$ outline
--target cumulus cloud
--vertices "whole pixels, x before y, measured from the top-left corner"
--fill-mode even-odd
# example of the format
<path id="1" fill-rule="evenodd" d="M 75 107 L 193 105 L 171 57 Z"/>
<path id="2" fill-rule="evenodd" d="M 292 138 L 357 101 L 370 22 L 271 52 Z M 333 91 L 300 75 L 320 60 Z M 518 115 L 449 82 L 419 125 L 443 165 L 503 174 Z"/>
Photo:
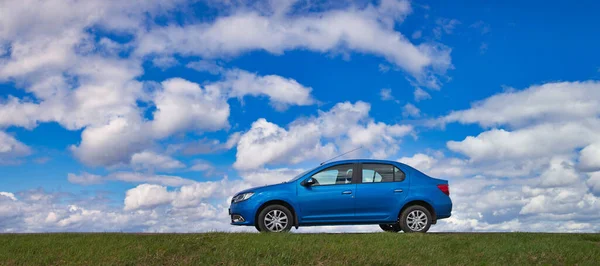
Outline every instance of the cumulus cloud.
<path id="1" fill-rule="evenodd" d="M 421 114 L 420 109 L 419 109 L 414 105 L 410 103 L 408 103 L 403 106 L 402 111 L 403 116 L 410 117 L 419 117 Z"/>
<path id="2" fill-rule="evenodd" d="M 385 88 L 380 90 L 380 96 L 381 100 L 386 101 L 390 100 L 394 100 L 394 97 L 391 95 L 392 91 L 392 90 L 388 88 Z"/>
<path id="3" fill-rule="evenodd" d="M 124 210 L 133 210 L 141 208 L 149 208 L 158 206 L 164 204 L 169 203 L 173 198 L 173 194 L 168 192 L 166 187 L 158 185 L 147 184 L 143 184 L 127 191 L 126 196 L 124 202 Z"/>
<path id="4" fill-rule="evenodd" d="M 17 162 L 19 158 L 29 155 L 31 153 L 31 149 L 26 145 L 22 143 L 16 139 L 12 136 L 0 130 L 0 165 L 5 164 L 11 164 Z"/>
<path id="5" fill-rule="evenodd" d="M 452 112 L 438 120 L 442 123 L 458 122 L 465 124 L 476 123 L 484 127 L 490 127 L 502 125 L 517 127 L 543 122 L 574 121 L 588 120 L 600 115 L 600 83 L 596 81 L 587 81 L 583 82 L 568 82 L 548 83 L 541 85 L 536 85 L 520 91 L 511 91 L 498 94 L 476 103 L 470 109 Z"/>
<path id="6" fill-rule="evenodd" d="M 79 175 L 71 173 L 68 174 L 68 180 L 72 183 L 82 185 L 90 185 L 101 184 L 110 181 L 117 181 L 142 184 L 141 183 L 155 184 L 164 186 L 179 187 L 181 186 L 195 184 L 196 181 L 179 177 L 180 176 L 162 175 L 150 174 L 135 172 L 116 172 L 103 176 L 85 172 Z"/>
<path id="7" fill-rule="evenodd" d="M 600 171 L 600 143 L 593 143 L 583 148 L 580 152 L 578 166 L 579 169 L 586 172 Z"/>
<path id="8" fill-rule="evenodd" d="M 7 198 L 13 201 L 16 201 L 17 200 L 13 193 L 5 192 L 0 192 L 0 196 Z"/>
<path id="9" fill-rule="evenodd" d="M 340 49 L 346 49 L 378 55 L 405 70 L 418 80 L 433 87 L 439 87 L 439 82 L 427 82 L 435 78 L 436 73 L 443 74 L 451 65 L 449 53 L 450 49 L 439 44 L 423 43 L 415 46 L 403 35 L 394 30 L 394 23 L 410 12 L 410 6 L 407 1 L 386 1 L 377 6 L 368 5 L 365 9 L 348 8 L 328 10 L 318 13 L 311 13 L 301 16 L 291 16 L 278 12 L 261 12 L 246 8 L 239 8 L 230 15 L 216 18 L 214 21 L 180 26 L 176 25 L 161 27 L 155 27 L 140 37 L 136 53 L 141 54 L 167 54 L 176 53 L 184 55 L 199 55 L 206 58 L 233 56 L 252 50 L 262 50 L 275 54 L 281 54 L 286 51 L 296 49 L 307 49 L 320 52 L 335 52 Z"/>
<path id="10" fill-rule="evenodd" d="M 221 142 L 220 140 L 216 139 L 201 138 L 201 139 L 195 141 L 175 144 L 170 144 L 167 149 L 168 150 L 174 152 L 179 152 L 184 155 L 212 154 L 223 152 L 231 149 L 236 146 L 241 136 L 241 132 L 235 132 L 230 134 L 225 142 Z"/>
<path id="11" fill-rule="evenodd" d="M 131 159 L 131 155 L 141 151 L 150 145 L 152 139 L 147 130 L 147 125 L 136 119 L 128 119 L 123 117 L 121 118 L 116 118 L 108 123 L 107 125 L 87 127 L 82 133 L 81 138 L 81 143 L 78 145 L 73 145 L 69 148 L 79 160 L 88 165 L 97 166 L 107 166 L 116 165 L 122 163 L 128 164 Z"/>
<path id="12" fill-rule="evenodd" d="M 461 141 L 450 141 L 446 144 L 450 150 L 467 155 L 471 160 L 478 161 L 506 159 L 521 159 L 544 156 L 550 154 L 563 154 L 569 152 L 578 147 L 585 147 L 588 143 L 596 141 L 599 137 L 596 133 L 600 126 L 600 121 L 591 121 L 588 123 L 580 123 L 570 122 L 555 124 L 554 123 L 542 124 L 513 131 L 507 131 L 503 129 L 494 129 L 481 133 L 475 137 L 469 136 Z"/>
<path id="13" fill-rule="evenodd" d="M 242 172 L 240 175 L 244 181 L 254 186 L 262 186 L 271 184 L 275 184 L 285 182 L 290 180 L 294 177 L 304 172 L 304 169 L 278 168 L 276 169 L 259 169 L 250 171 Z"/>
<path id="14" fill-rule="evenodd" d="M 112 207 L 112 204 L 107 204 L 108 199 L 98 194 L 90 196 L 86 194 L 80 194 L 50 193 L 40 190 L 18 192 L 19 197 L 11 198 L 12 193 L 0 192 L 0 232 L 108 232 L 174 232 L 225 231 L 251 231 L 252 228 L 230 226 L 226 221 L 229 219 L 226 208 L 227 202 L 223 201 L 209 202 L 204 200 L 192 206 L 175 206 L 168 203 L 175 194 L 164 187 L 153 185 L 141 185 L 129 193 L 127 204 L 128 208 L 118 207 Z"/>
<path id="15" fill-rule="evenodd" d="M 132 210 L 156 207 L 160 205 L 169 204 L 176 208 L 185 208 L 197 206 L 209 199 L 222 198 L 230 197 L 235 193 L 244 189 L 249 188 L 248 184 L 242 181 L 230 181 L 226 177 L 220 181 L 215 181 L 199 182 L 183 186 L 173 191 L 168 191 L 166 186 L 146 184 L 142 184 L 127 191 L 124 203 L 124 210 Z"/>
<path id="16" fill-rule="evenodd" d="M 414 94 L 414 100 L 418 102 L 422 100 L 430 99 L 431 97 L 431 95 L 424 90 L 418 87 L 414 90 L 413 96 Z"/>
<path id="17" fill-rule="evenodd" d="M 190 130 L 207 130 L 212 131 L 229 127 L 228 119 L 230 112 L 226 99 L 218 89 L 212 86 L 206 86 L 202 89 L 198 84 L 178 78 L 174 78 L 163 82 L 162 85 L 163 90 L 159 91 L 154 98 L 156 109 L 152 123 L 152 127 L 157 137 L 165 137 L 175 133 Z"/>
<path id="18" fill-rule="evenodd" d="M 82 130 L 81 143 L 71 146 L 74 156 L 89 166 L 106 166 L 129 163 L 133 154 L 147 149 L 155 140 L 186 131 L 204 132 L 228 128 L 229 106 L 227 102 L 228 97 L 268 96 L 275 107 L 281 110 L 293 104 L 307 105 L 315 102 L 310 94 L 311 89 L 300 84 L 295 80 L 273 75 L 262 76 L 237 69 L 226 72 L 219 70 L 225 77 L 216 85 L 203 87 L 195 83 L 176 78 L 166 80 L 155 89 L 153 83 L 138 80 L 143 73 L 143 61 L 150 59 L 161 68 L 169 67 L 175 63 L 172 53 L 151 57 L 141 57 L 129 52 L 135 47 L 137 38 L 153 18 L 182 6 L 179 0 L 118 3 L 94 0 L 83 2 L 64 0 L 54 0 L 36 4 L 31 1 L 4 1 L 2 10 L 12 10 L 21 14 L 10 12 L 2 15 L 0 35 L 2 46 L 10 47 L 0 59 L 0 81 L 14 81 L 17 87 L 22 88 L 33 96 L 21 99 L 10 96 L 0 100 L 0 127 L 18 126 L 33 130 L 39 123 L 56 122 L 68 130 Z M 94 28 L 118 32 L 133 37 L 131 41 L 117 40 L 107 36 L 95 37 Z M 139 102 L 156 108 L 152 121 L 147 121 Z"/>
<path id="19" fill-rule="evenodd" d="M 587 185 L 589 186 L 591 190 L 596 196 L 600 197 L 600 172 L 595 172 L 593 173 L 592 173 L 587 181 Z"/>
<path id="20" fill-rule="evenodd" d="M 169 170 L 181 168 L 185 168 L 185 164 L 177 160 L 165 155 L 156 153 L 151 151 L 144 151 L 139 153 L 134 154 L 131 158 L 131 164 L 134 169 L 139 169 L 162 170 Z"/>
<path id="21" fill-rule="evenodd" d="M 273 75 L 259 76 L 253 73 L 237 69 L 226 71 L 224 80 L 213 85 L 226 91 L 229 97 L 236 97 L 241 99 L 245 96 L 260 96 L 264 95 L 269 97 L 271 103 L 276 109 L 283 110 L 291 105 L 297 105 L 301 106 L 314 104 L 315 102 L 311 95 L 312 88 L 303 86 L 294 79 L 284 78 L 277 75 Z"/>
<path id="22" fill-rule="evenodd" d="M 463 230 L 572 231 L 591 231 L 598 230 L 595 225 L 600 217 L 589 213 L 598 213 L 600 206 L 598 197 L 595 156 L 595 145 L 598 141 L 597 133 L 599 124 L 597 102 L 600 97 L 596 93 L 599 84 L 595 81 L 550 83 L 533 86 L 521 91 L 513 90 L 495 95 L 474 104 L 470 109 L 457 111 L 438 119 L 439 124 L 455 122 L 467 124 L 476 123 L 485 129 L 476 136 L 467 136 L 463 141 L 447 141 L 447 149 L 468 158 L 458 158 L 420 154 L 399 159 L 423 168 L 425 172 L 449 177 L 456 209 L 452 219 L 440 223 L 442 228 L 459 228 Z"/>
<path id="23" fill-rule="evenodd" d="M 400 139 L 404 136 L 412 132 L 412 127 L 408 125 L 390 125 L 380 122 L 374 122 L 368 115 L 370 108 L 369 104 L 362 102 L 351 103 L 345 102 L 337 104 L 327 112 L 320 111 L 318 116 L 305 119 L 299 119 L 291 123 L 287 129 L 281 127 L 262 118 L 253 123 L 251 129 L 242 135 L 237 146 L 236 160 L 234 167 L 241 170 L 255 169 L 267 164 L 278 163 L 299 163 L 306 160 L 327 158 L 342 150 L 346 150 L 362 146 L 375 157 L 385 158 L 398 150 Z"/>

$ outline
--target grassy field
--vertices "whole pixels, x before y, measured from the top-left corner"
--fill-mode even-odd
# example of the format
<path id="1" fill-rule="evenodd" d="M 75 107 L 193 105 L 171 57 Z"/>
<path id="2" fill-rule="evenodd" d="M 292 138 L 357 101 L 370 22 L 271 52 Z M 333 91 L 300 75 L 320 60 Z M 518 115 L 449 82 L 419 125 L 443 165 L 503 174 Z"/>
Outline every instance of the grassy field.
<path id="1" fill-rule="evenodd" d="M 420 265 L 457 264 L 467 265 L 478 264 L 519 265 L 525 264 L 600 265 L 600 234 L 543 234 L 521 233 L 459 234 L 403 234 L 383 233 L 361 234 L 252 234 L 230 233 L 180 234 L 125 234 L 113 233 L 73 234 L 0 234 L 0 265 L 42 264 L 49 265 L 82 264 L 86 265 L 105 264 L 149 265 L 180 264 L 225 265 Z"/>

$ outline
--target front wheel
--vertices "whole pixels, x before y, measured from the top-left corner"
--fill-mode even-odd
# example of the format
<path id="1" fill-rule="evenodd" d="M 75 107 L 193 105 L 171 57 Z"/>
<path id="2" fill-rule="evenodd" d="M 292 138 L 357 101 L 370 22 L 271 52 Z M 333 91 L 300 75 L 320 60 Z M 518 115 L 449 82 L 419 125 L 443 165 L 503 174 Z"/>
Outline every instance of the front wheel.
<path id="1" fill-rule="evenodd" d="M 293 225 L 293 217 L 291 211 L 284 206 L 280 205 L 270 205 L 265 208 L 259 213 L 258 220 L 258 225 L 257 229 L 261 232 L 286 232 L 290 231 Z"/>
<path id="2" fill-rule="evenodd" d="M 425 207 L 418 205 L 414 205 L 405 209 L 402 213 L 400 219 L 400 226 L 402 230 L 406 233 L 414 233 L 416 232 L 423 233 L 427 232 L 431 225 L 432 221 L 431 215 L 429 211 Z"/>
<path id="3" fill-rule="evenodd" d="M 398 223 L 394 223 L 396 224 L 379 224 L 379 226 L 383 231 L 387 232 L 391 232 L 396 233 L 401 231 L 401 229 Z"/>

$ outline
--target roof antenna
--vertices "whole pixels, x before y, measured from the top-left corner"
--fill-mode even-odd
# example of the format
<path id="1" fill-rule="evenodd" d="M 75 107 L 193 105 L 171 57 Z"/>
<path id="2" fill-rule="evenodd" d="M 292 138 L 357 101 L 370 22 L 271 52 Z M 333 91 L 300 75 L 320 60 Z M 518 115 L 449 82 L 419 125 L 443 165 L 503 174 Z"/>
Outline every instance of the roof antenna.
<path id="1" fill-rule="evenodd" d="M 320 163 L 320 165 L 326 164 L 325 163 L 337 158 L 338 158 L 347 154 L 363 148 L 362 144 L 361 146 L 352 150 L 346 152 L 342 154 L 336 156 Z"/>

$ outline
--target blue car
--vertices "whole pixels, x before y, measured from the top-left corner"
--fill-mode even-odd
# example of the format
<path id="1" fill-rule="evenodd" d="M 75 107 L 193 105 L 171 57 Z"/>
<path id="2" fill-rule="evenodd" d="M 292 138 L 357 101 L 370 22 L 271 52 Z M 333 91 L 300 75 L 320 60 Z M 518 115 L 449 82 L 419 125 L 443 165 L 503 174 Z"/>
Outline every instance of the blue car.
<path id="1" fill-rule="evenodd" d="M 386 232 L 426 232 L 437 220 L 451 217 L 452 204 L 449 194 L 448 181 L 430 177 L 407 165 L 398 162 L 378 160 L 344 160 L 325 164 L 303 173 L 284 183 L 254 188 L 239 192 L 232 199 L 229 211 L 232 225 L 254 226 L 259 232 L 287 232 L 293 227 L 303 226 L 377 224 Z"/>

